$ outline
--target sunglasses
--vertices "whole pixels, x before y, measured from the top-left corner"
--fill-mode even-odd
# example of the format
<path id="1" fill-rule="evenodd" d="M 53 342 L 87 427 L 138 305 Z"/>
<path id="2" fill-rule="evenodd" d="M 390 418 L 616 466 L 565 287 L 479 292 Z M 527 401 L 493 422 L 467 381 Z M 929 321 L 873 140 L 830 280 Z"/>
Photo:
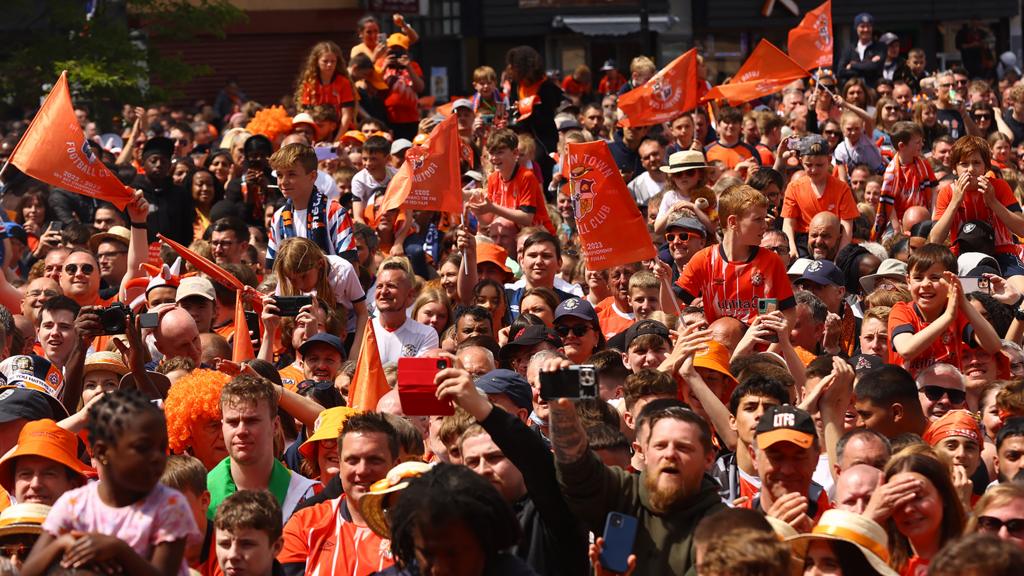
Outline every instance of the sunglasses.
<path id="1" fill-rule="evenodd" d="M 988 516 L 977 516 L 977 523 L 979 531 L 991 533 L 998 533 L 1003 526 L 1006 526 L 1008 532 L 1013 536 L 1017 538 L 1024 538 L 1024 519 L 1017 518 L 1004 521 L 994 517 Z"/>
<path id="2" fill-rule="evenodd" d="M 79 267 L 84 275 L 91 275 L 95 269 L 93 265 L 88 263 L 79 265 L 74 263 L 70 264 L 66 264 L 64 267 L 64 272 L 69 275 L 74 275 L 78 273 Z"/>
<path id="3" fill-rule="evenodd" d="M 303 380 L 297 386 L 297 394 L 304 395 L 311 390 L 314 389 L 318 391 L 323 391 L 334 387 L 334 383 L 330 381 L 325 381 Z"/>
<path id="4" fill-rule="evenodd" d="M 965 401 L 966 397 L 965 391 L 944 388 L 939 386 L 925 386 L 919 390 L 923 392 L 927 399 L 932 402 L 938 402 L 943 396 L 947 396 L 951 404 L 961 404 Z"/>
<path id="5" fill-rule="evenodd" d="M 976 121 L 991 121 L 993 120 L 993 116 L 985 114 L 975 114 L 977 115 L 972 115 L 972 118 Z"/>
<path id="6" fill-rule="evenodd" d="M 583 337 L 592 327 L 588 324 L 577 324 L 572 326 L 562 325 L 556 326 L 555 329 L 556 333 L 561 337 L 566 337 L 570 332 L 577 337 Z"/>
<path id="7" fill-rule="evenodd" d="M 898 111 L 899 109 L 897 106 L 889 105 L 885 106 L 883 106 L 883 110 L 886 111 Z"/>
<path id="8" fill-rule="evenodd" d="M 828 136 L 838 136 L 842 135 L 842 132 L 838 130 L 827 130 L 823 131 L 823 133 Z"/>
<path id="9" fill-rule="evenodd" d="M 671 243 L 677 240 L 682 241 L 687 241 L 691 234 L 687 232 L 673 233 L 670 232 L 665 234 L 665 241 Z"/>

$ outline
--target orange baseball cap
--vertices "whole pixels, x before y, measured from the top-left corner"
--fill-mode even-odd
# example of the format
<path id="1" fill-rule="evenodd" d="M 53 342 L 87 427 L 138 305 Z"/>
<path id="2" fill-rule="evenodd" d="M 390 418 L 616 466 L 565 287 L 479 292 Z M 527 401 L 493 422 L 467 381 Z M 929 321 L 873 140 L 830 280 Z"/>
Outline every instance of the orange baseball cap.
<path id="1" fill-rule="evenodd" d="M 409 37 L 404 34 L 400 33 L 394 33 L 389 35 L 386 42 L 386 47 L 399 46 L 406 50 L 409 50 L 410 41 Z"/>
<path id="2" fill-rule="evenodd" d="M 494 243 L 481 243 L 477 245 L 477 264 L 488 263 L 492 263 L 508 274 L 512 274 L 512 270 L 507 266 L 506 261 L 508 257 L 507 251 L 499 245 Z"/>
<path id="3" fill-rule="evenodd" d="M 356 130 L 349 130 L 341 137 L 340 142 L 344 145 L 355 144 L 357 145 L 365 143 L 367 136 L 363 132 Z"/>
<path id="4" fill-rule="evenodd" d="M 59 427 L 53 419 L 41 419 L 27 422 L 20 432 L 17 445 L 0 459 L 0 485 L 9 493 L 14 494 L 14 462 L 18 457 L 31 455 L 45 458 L 63 465 L 79 476 L 83 482 L 90 476 L 94 476 L 94 470 L 79 460 L 76 455 L 77 447 L 77 437 L 70 432 Z"/>

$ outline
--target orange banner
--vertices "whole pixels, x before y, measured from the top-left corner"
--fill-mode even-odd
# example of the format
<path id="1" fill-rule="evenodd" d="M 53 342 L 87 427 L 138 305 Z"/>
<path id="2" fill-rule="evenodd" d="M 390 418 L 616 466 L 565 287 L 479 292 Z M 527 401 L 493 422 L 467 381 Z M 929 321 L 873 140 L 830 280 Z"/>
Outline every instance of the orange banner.
<path id="1" fill-rule="evenodd" d="M 807 71 L 776 47 L 763 38 L 750 56 L 728 83 L 713 87 L 702 99 L 702 101 L 727 100 L 730 105 L 738 105 L 779 91 L 792 82 L 810 75 Z"/>
<path id="2" fill-rule="evenodd" d="M 93 153 L 75 116 L 71 101 L 66 72 L 62 74 L 32 121 L 27 131 L 17 145 L 9 161 L 27 175 L 54 186 L 79 194 L 111 202 L 122 211 L 132 198 L 133 190 L 122 183 Z"/>
<path id="3" fill-rule="evenodd" d="M 706 83 L 698 74 L 698 58 L 696 49 L 691 49 L 677 58 L 644 84 L 631 90 L 619 98 L 618 106 L 626 116 L 621 123 L 626 126 L 648 126 L 670 121 L 684 113 L 696 108 L 706 90 Z"/>
<path id="4" fill-rule="evenodd" d="M 822 5 L 806 14 L 798 26 L 789 31 L 787 46 L 790 57 L 798 64 L 806 70 L 813 70 L 819 68 L 831 68 L 833 63 L 834 40 L 831 13 L 831 0 L 827 0 Z"/>
<path id="5" fill-rule="evenodd" d="M 394 209 L 410 209 L 462 213 L 461 174 L 459 164 L 461 145 L 457 130 L 457 115 L 451 115 L 441 122 L 433 131 L 425 144 L 408 149 L 404 163 L 389 184 L 382 203 L 381 213 Z"/>
<path id="6" fill-rule="evenodd" d="M 349 392 L 348 405 L 357 410 L 374 411 L 380 398 L 391 390 L 384 374 L 373 327 L 374 323 L 372 319 L 367 321 L 361 348 L 357 362 L 355 372 L 351 381 Z"/>
<path id="7" fill-rule="evenodd" d="M 635 201 L 627 188 L 608 147 L 604 140 L 584 143 L 568 143 L 567 149 L 570 195 L 588 269 L 599 270 L 622 264 L 626 264 L 656 258 L 656 253 L 644 217 L 640 214 Z"/>
<path id="8" fill-rule="evenodd" d="M 243 290 L 244 286 L 240 280 L 232 275 L 226 270 L 197 253 L 179 243 L 166 237 L 158 232 L 157 237 L 173 249 L 186 261 L 190 263 L 200 272 L 207 274 L 212 280 L 220 283 L 225 286 L 235 290 Z"/>
<path id="9" fill-rule="evenodd" d="M 236 301 L 234 319 L 235 332 L 233 338 L 233 344 L 232 361 L 240 363 L 255 358 L 255 354 L 248 330 L 248 326 L 245 315 L 244 299 L 242 290 L 236 290 Z"/>

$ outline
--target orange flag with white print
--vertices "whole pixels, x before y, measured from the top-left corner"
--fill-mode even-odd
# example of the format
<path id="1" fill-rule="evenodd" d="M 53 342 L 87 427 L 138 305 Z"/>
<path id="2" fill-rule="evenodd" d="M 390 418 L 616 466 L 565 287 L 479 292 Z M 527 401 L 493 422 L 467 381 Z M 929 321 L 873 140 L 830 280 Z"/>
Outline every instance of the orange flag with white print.
<path id="1" fill-rule="evenodd" d="M 235 333 L 234 331 L 233 342 L 232 361 L 240 363 L 255 358 L 255 354 L 249 334 L 245 313 L 243 291 L 237 289 L 234 319 Z"/>
<path id="2" fill-rule="evenodd" d="M 583 251 L 585 255 L 588 270 L 601 270 L 618 265 L 653 259 L 656 254 L 646 223 L 629 191 L 605 142 L 599 141 L 567 144 L 567 161 L 570 195 Z"/>
<path id="3" fill-rule="evenodd" d="M 642 85 L 635 88 L 620 97 L 617 105 L 625 115 L 622 124 L 626 126 L 649 126 L 669 121 L 697 107 L 701 97 L 706 91 L 706 83 L 698 75 L 698 51 L 694 48 L 679 56 Z"/>
<path id="4" fill-rule="evenodd" d="M 394 209 L 403 209 L 438 211 L 450 213 L 462 213 L 461 173 L 459 164 L 461 144 L 458 134 L 457 115 L 451 114 L 435 127 L 425 144 L 408 149 L 405 162 L 390 182 L 382 202 L 381 213 Z"/>
<path id="5" fill-rule="evenodd" d="M 94 154 L 73 111 L 66 71 L 64 71 L 31 122 L 30 126 L 16 146 L 9 160 L 25 174 L 58 188 L 94 198 L 111 202 L 122 211 L 131 200 L 134 191 L 122 183 Z"/>
<path id="6" fill-rule="evenodd" d="M 366 323 L 365 332 L 355 370 L 349 389 L 348 405 L 354 409 L 366 411 L 374 411 L 380 398 L 391 390 L 384 373 L 373 326 L 374 322 L 370 319 Z"/>
<path id="7" fill-rule="evenodd" d="M 833 63 L 834 40 L 831 13 L 831 0 L 827 0 L 815 10 L 808 11 L 798 26 L 789 31 L 788 36 L 787 46 L 790 57 L 798 64 L 806 70 L 813 70 L 819 68 L 831 68 Z"/>
<path id="8" fill-rule="evenodd" d="M 703 98 L 702 101 L 725 100 L 731 105 L 739 105 L 761 97 L 776 93 L 792 82 L 808 76 L 809 72 L 779 49 L 763 38 L 746 61 L 728 83 L 713 87 Z"/>

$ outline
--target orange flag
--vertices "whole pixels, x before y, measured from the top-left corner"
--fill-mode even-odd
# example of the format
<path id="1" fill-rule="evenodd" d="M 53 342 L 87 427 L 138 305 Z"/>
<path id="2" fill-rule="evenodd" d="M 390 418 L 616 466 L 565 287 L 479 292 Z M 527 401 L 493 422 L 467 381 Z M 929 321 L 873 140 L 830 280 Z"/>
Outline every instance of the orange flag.
<path id="1" fill-rule="evenodd" d="M 831 0 L 827 0 L 822 5 L 806 14 L 798 26 L 789 31 L 788 38 L 788 50 L 790 57 L 802 67 L 808 70 L 813 70 L 820 67 L 827 68 L 832 66 L 833 60 L 834 40 L 832 30 L 831 7 Z"/>
<path id="2" fill-rule="evenodd" d="M 702 101 L 717 100 L 727 100 L 730 105 L 738 105 L 777 92 L 795 80 L 803 78 L 809 75 L 807 71 L 779 49 L 763 38 L 750 56 L 728 83 L 713 87 L 703 98 Z"/>
<path id="3" fill-rule="evenodd" d="M 650 237 L 645 219 L 641 216 L 635 201 L 627 188 L 608 147 L 604 140 L 584 143 L 568 143 L 567 148 L 570 195 L 588 269 L 599 270 L 622 264 L 626 264 L 656 258 L 656 251 Z"/>
<path id="4" fill-rule="evenodd" d="M 370 319 L 366 323 L 362 345 L 349 391 L 348 405 L 357 410 L 374 411 L 380 398 L 387 393 L 391 391 L 384 374 L 373 326 L 374 322 Z"/>
<path id="5" fill-rule="evenodd" d="M 690 49 L 661 70 L 646 83 L 631 90 L 619 98 L 618 106 L 626 116 L 622 125 L 631 126 L 647 126 L 669 121 L 695 108 L 700 103 L 700 98 L 706 90 L 705 82 L 698 75 L 697 49 Z"/>
<path id="6" fill-rule="evenodd" d="M 462 213 L 461 175 L 459 164 L 461 145 L 457 130 L 457 115 L 450 115 L 435 128 L 424 145 L 411 147 L 406 154 L 406 160 L 389 184 L 382 203 L 381 213 L 397 208 L 406 209 L 438 211 L 452 213 Z"/>
<path id="7" fill-rule="evenodd" d="M 255 358 L 255 354 L 249 334 L 248 327 L 245 315 L 243 291 L 237 289 L 234 320 L 235 330 L 233 341 L 232 361 L 237 362 L 242 362 Z"/>
<path id="8" fill-rule="evenodd" d="M 54 186 L 87 196 L 111 202 L 122 210 L 131 200 L 134 191 L 122 183 L 93 153 L 75 116 L 71 101 L 66 72 L 64 71 L 30 124 L 29 128 L 17 145 L 9 160 L 27 175 Z"/>
<path id="9" fill-rule="evenodd" d="M 226 270 L 197 253 L 179 243 L 166 237 L 162 234 L 158 232 L 157 236 L 165 243 L 173 249 L 185 260 L 195 266 L 197 270 L 210 276 L 213 280 L 218 282 L 227 287 L 237 290 L 243 290 L 244 286 L 240 280 L 232 275 Z"/>

